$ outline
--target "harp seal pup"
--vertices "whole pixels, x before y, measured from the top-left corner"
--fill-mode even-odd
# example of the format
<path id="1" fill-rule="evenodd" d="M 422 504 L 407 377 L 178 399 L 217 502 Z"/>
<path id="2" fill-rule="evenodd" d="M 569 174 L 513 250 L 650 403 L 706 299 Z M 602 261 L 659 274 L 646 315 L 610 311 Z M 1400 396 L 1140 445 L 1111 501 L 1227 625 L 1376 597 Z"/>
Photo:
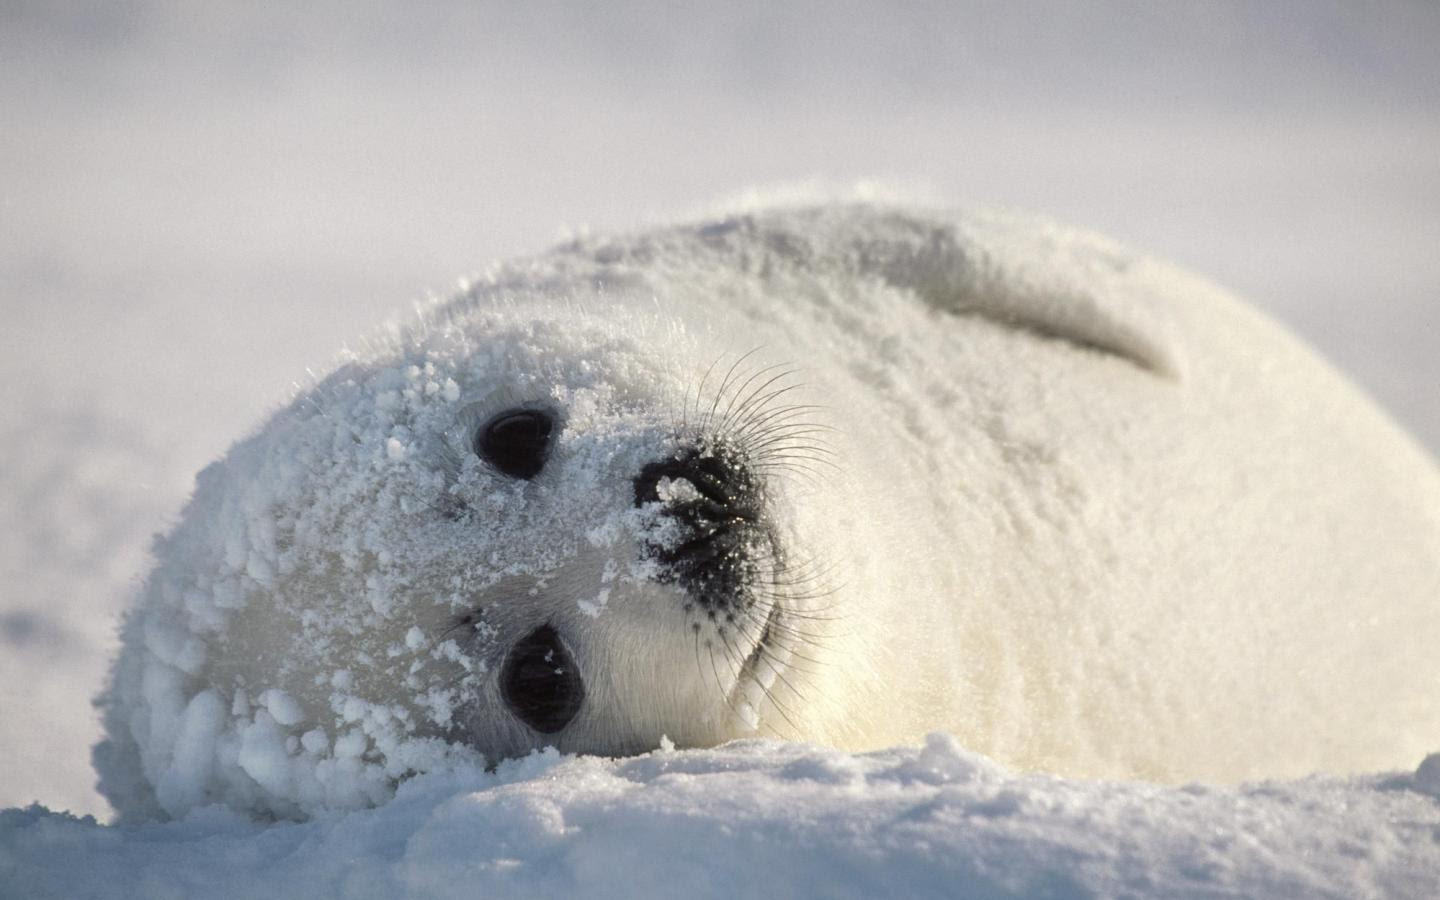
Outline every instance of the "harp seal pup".
<path id="1" fill-rule="evenodd" d="M 102 790 L 124 817 L 175 816 L 215 802 L 273 817 L 381 803 L 408 774 L 521 755 L 538 747 L 612 755 L 773 734 L 859 749 L 912 741 L 937 728 L 1006 763 L 1074 776 L 1217 781 L 1411 766 L 1440 741 L 1440 481 L 1435 464 L 1327 364 L 1262 316 L 1197 278 L 1104 240 L 1031 217 L 851 204 L 754 211 L 614 238 L 588 238 L 495 269 L 352 355 L 204 471 L 123 629 L 123 648 L 101 703 L 108 737 L 95 750 Z"/>

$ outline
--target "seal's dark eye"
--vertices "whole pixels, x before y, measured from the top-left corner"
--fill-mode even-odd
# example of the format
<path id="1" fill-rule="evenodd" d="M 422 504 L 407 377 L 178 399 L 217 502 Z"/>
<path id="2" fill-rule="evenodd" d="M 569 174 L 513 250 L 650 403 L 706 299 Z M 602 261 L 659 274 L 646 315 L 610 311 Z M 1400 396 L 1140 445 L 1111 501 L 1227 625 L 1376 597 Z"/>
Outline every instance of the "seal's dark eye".
<path id="1" fill-rule="evenodd" d="M 553 416 L 543 410 L 520 409 L 502 412 L 481 427 L 475 437 L 474 450 L 482 458 L 504 474 L 521 479 L 530 479 L 540 472 L 546 462 L 554 426 Z"/>

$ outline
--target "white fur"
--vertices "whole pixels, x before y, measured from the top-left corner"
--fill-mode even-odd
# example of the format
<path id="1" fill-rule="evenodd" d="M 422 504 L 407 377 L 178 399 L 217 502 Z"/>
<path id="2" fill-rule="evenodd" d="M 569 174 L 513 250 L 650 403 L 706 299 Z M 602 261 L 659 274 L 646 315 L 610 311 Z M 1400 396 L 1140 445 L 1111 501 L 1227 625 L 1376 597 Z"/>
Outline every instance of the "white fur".
<path id="1" fill-rule="evenodd" d="M 285 817 L 381 801 L 405 774 L 554 743 L 566 750 L 612 753 L 770 733 L 860 748 L 910 741 L 940 727 L 1000 761 L 1075 775 L 1221 780 L 1411 766 L 1440 739 L 1440 478 L 1433 463 L 1297 340 L 1216 289 L 1169 266 L 1043 221 L 990 214 L 958 215 L 856 204 L 751 213 L 616 239 L 584 239 L 533 259 L 498 267 L 416 326 L 381 338 L 204 471 L 181 524 L 160 543 L 143 603 L 126 621 L 123 652 L 103 703 L 109 739 L 96 750 L 102 788 L 124 815 L 177 814 L 213 801 Z M 647 523 L 633 507 L 631 478 L 713 410 L 720 413 L 770 363 L 800 369 L 782 402 L 822 407 L 807 415 L 827 436 L 786 434 L 786 463 L 768 474 L 773 519 L 801 583 L 783 603 L 789 637 L 770 689 L 745 688 L 738 669 L 754 633 L 691 633 L 676 588 L 654 583 L 636 548 Z M 507 645 L 547 621 L 570 641 L 591 693 L 574 723 L 552 739 L 532 734 L 500 708 L 494 674 Z M 515 403 L 547 403 L 564 419 L 553 458 L 533 483 L 505 479 L 473 458 L 465 443 L 477 420 Z M 481 640 L 454 642 L 453 617 L 482 602 L 489 612 Z M 456 521 L 440 512 L 457 495 L 476 513 Z"/>

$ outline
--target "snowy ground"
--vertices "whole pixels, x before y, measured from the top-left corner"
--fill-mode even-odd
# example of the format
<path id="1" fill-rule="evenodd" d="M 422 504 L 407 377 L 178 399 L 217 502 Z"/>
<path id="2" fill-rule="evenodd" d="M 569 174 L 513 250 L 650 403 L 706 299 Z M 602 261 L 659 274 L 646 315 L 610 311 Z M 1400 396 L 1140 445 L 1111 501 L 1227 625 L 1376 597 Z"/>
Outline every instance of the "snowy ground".
<path id="1" fill-rule="evenodd" d="M 0 883 L 27 897 L 173 896 L 240 897 L 670 897 L 1080 897 L 1097 896 L 1434 897 L 1440 890 L 1440 756 L 1416 776 L 1313 779 L 1232 789 L 1073 781 L 1008 773 L 937 734 L 923 749 L 851 755 L 795 744 L 744 741 L 710 751 L 659 752 L 626 761 L 542 754 L 506 764 L 493 774 L 474 770 L 417 778 L 382 808 L 303 823 L 262 826 L 218 810 L 205 810 L 184 821 L 119 831 L 38 808 L 0 812 Z"/>
<path id="2" fill-rule="evenodd" d="M 1087 7 L 926 4 L 904 14 L 734 3 L 655 18 L 640 4 L 608 4 L 603 19 L 541 4 L 524 14 L 465 4 L 424 12 L 378 3 L 282 9 L 22 2 L 0 8 L 0 440 L 0 754 L 0 807 L 31 803 L 105 816 L 87 761 L 97 727 L 88 705 L 113 650 L 112 621 L 143 570 L 146 540 L 178 510 L 193 475 L 345 340 L 492 257 L 540 249 L 566 224 L 616 227 L 690 208 L 743 185 L 808 178 L 895 177 L 952 200 L 1026 206 L 1114 235 L 1203 271 L 1282 317 L 1362 382 L 1432 449 L 1440 448 L 1440 219 L 1439 10 L 1402 0 L 1367 6 L 1294 0 L 1250 6 L 1110 3 Z M 14 877 L 182 878 L 268 863 L 272 884 L 354 876 L 357 889 L 435 874 L 482 878 L 477 842 L 537 840 L 556 867 L 546 875 L 500 862 L 490 876 L 594 883 L 609 861 L 662 885 L 709 843 L 728 882 L 763 877 L 849 889 L 887 879 L 962 874 L 980 893 L 1010 889 L 1015 859 L 1042 860 L 1034 892 L 1119 891 L 1171 885 L 1214 860 L 1216 886 L 1246 859 L 1281 893 L 1308 893 L 1322 875 L 1357 892 L 1435 894 L 1435 799 L 1368 780 L 1199 793 L 957 775 L 945 789 L 893 773 L 902 757 L 822 757 L 845 777 L 796 774 L 783 747 L 673 757 L 715 790 L 685 812 L 685 778 L 653 775 L 654 763 L 572 762 L 454 784 L 417 784 L 398 804 L 351 819 L 263 830 L 219 817 L 123 834 L 53 815 L 7 811 L 0 820 L 0 895 Z M 995 816 L 986 796 L 1015 791 L 1013 811 Z M 1230 827 L 1230 856 L 1198 835 Z M 648 840 L 663 853 L 641 870 L 633 853 Z M 609 811 L 606 829 L 558 830 Z M 60 854 L 81 850 L 96 869 L 73 869 Z"/>

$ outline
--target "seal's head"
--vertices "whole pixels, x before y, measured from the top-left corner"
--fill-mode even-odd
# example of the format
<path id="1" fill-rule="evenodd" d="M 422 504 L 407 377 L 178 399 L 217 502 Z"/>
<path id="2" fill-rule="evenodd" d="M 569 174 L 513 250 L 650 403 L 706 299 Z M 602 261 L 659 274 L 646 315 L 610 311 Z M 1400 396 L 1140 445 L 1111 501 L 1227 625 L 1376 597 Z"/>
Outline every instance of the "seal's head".
<path id="1" fill-rule="evenodd" d="M 441 656 L 465 670 L 448 701 L 455 711 L 445 735 L 494 759 L 552 743 L 563 750 L 616 754 L 651 749 L 667 736 L 680 745 L 707 745 L 757 730 L 763 708 L 783 718 L 785 671 L 798 636 L 793 617 L 809 586 L 792 561 L 801 551 L 785 526 L 786 473 L 793 470 L 797 442 L 812 431 L 803 409 L 783 400 L 790 387 L 786 370 L 745 367 L 740 360 L 707 392 L 707 375 L 678 398 L 668 390 L 684 380 L 651 356 L 652 342 L 632 345 L 624 379 L 604 370 L 599 355 L 586 354 L 583 379 L 548 365 L 549 385 L 505 389 L 502 400 L 461 407 L 455 453 L 441 466 L 451 476 L 442 503 L 458 554 L 435 566 L 442 577 L 468 586 L 440 607 L 446 618 L 421 629 L 440 638 Z"/>
<path id="2" fill-rule="evenodd" d="M 550 744 L 566 751 L 618 754 L 655 748 L 667 737 L 678 745 L 710 745 L 738 735 L 780 732 L 799 676 L 792 663 L 807 630 L 796 625 L 818 592 L 788 511 L 816 451 L 813 416 L 792 398 L 796 385 L 788 369 L 744 357 L 696 371 L 696 348 L 654 316 L 610 311 L 602 318 L 564 305 L 538 313 L 487 303 L 462 306 L 374 347 L 311 389 L 202 476 L 184 522 L 162 543 L 150 593 L 172 600 L 183 616 L 141 614 L 129 626 L 152 653 L 134 674 L 150 708 L 144 730 L 199 730 L 236 746 L 227 800 L 280 811 L 359 802 L 395 775 L 474 751 L 491 762 Z M 174 750 L 146 758 L 161 806 L 173 814 L 198 802 L 191 779 L 167 777 Z M 340 761 L 365 777 L 337 777 Z M 228 706 L 230 722 L 211 715 Z"/>

